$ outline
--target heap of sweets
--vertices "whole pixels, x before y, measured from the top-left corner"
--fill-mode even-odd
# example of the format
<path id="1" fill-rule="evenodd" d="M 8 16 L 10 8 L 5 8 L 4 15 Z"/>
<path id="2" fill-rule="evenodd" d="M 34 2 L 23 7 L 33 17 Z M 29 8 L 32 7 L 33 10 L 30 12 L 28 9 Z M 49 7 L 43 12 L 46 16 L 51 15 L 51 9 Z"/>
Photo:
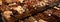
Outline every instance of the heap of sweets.
<path id="1" fill-rule="evenodd" d="M 20 19 L 23 19 L 29 16 L 34 15 L 34 14 L 37 15 L 37 14 L 39 15 L 38 13 L 43 12 L 45 9 L 50 8 L 50 6 L 53 8 L 52 6 L 57 5 L 57 3 L 56 2 L 58 2 L 58 0 L 1 0 L 0 3 L 1 4 L 0 9 L 2 11 L 2 15 L 4 17 L 4 19 L 6 19 L 6 22 L 14 22 L 18 20 L 19 21 Z M 39 21 L 42 21 L 42 20 L 44 21 L 43 19 L 39 20 Z M 45 13 L 45 14 L 50 14 L 50 13 Z M 45 15 L 42 13 L 42 15 Z M 41 16 L 43 18 L 43 16 Z M 59 15 L 56 15 L 59 16 Z M 52 20 L 53 21 L 54 19 Z M 49 5 L 47 6 L 47 5 Z M 47 15 L 47 16 L 49 16 Z M 48 6 L 49 6 L 49 7 Z M 55 8 L 56 9 L 56 8 Z M 53 11 L 53 10 L 52 10 Z M 54 13 L 55 14 L 55 13 Z M 52 18 L 53 18 L 53 17 Z M 29 20 L 30 21 L 30 20 Z"/>

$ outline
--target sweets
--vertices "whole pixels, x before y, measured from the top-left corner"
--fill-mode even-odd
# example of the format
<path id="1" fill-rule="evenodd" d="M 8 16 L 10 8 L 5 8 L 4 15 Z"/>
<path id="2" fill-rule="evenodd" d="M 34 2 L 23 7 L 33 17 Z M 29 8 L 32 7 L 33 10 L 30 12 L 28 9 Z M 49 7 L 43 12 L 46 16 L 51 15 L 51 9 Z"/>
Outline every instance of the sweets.
<path id="1" fill-rule="evenodd" d="M 8 22 L 59 22 L 56 20 L 58 20 L 60 16 L 59 12 L 60 10 L 59 5 L 58 4 L 60 3 L 56 3 L 60 0 L 0 0 L 0 10 L 2 11 L 1 14 L 2 12 L 2 17 L 4 17 L 5 21 Z M 56 19 L 56 17 L 57 17 L 57 18 Z M 60 20 L 59 20 L 59 21 L 60 21 Z"/>

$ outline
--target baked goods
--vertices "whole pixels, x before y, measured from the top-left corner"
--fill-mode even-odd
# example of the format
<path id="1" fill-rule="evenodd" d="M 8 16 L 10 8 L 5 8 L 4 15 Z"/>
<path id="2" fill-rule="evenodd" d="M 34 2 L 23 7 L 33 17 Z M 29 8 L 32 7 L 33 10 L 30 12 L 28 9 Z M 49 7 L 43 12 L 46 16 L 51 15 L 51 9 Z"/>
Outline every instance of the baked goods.
<path id="1" fill-rule="evenodd" d="M 59 0 L 0 0 L 0 10 L 2 11 L 1 14 L 5 21 L 8 22 L 56 22 L 60 21 L 60 12 L 59 14 L 60 10 L 59 5 L 60 4 Z M 56 19 L 56 17 L 57 17 L 57 18 Z M 59 19 L 59 20 L 58 21 L 58 19 Z"/>

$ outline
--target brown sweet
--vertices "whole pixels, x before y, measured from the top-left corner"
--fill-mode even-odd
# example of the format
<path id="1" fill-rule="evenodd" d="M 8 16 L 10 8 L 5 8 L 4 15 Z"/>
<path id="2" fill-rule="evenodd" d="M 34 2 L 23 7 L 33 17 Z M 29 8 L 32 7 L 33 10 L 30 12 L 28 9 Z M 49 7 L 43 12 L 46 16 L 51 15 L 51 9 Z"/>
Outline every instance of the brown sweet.
<path id="1" fill-rule="evenodd" d="M 21 22 L 19 21 L 24 22 L 56 22 L 60 21 L 60 8 L 56 6 L 59 6 L 56 4 L 60 4 L 58 3 L 54 3 L 59 1 L 57 0 L 1 0 L 0 3 L 0 9 L 2 12 L 1 13 L 3 18 L 4 16 L 5 21 L 8 22 Z M 54 7 L 55 6 L 57 7 Z"/>

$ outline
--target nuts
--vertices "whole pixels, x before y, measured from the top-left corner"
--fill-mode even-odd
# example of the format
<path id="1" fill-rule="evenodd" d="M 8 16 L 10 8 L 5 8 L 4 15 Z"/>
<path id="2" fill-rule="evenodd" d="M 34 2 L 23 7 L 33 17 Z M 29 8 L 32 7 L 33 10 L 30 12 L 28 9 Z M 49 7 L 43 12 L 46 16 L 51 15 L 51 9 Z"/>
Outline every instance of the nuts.
<path id="1" fill-rule="evenodd" d="M 13 1 L 11 0 L 5 0 L 7 3 L 11 3 Z"/>
<path id="2" fill-rule="evenodd" d="M 54 8 L 58 10 L 60 10 L 60 8 L 59 8 L 55 6 Z"/>
<path id="3" fill-rule="evenodd" d="M 2 0 L 0 0 L 0 5 L 2 5 Z"/>
<path id="4" fill-rule="evenodd" d="M 10 15 L 13 13 L 10 11 L 4 11 L 3 16 L 7 18 L 7 19 L 11 17 Z"/>
<path id="5" fill-rule="evenodd" d="M 40 19 L 39 22 L 46 22 L 48 21 L 44 21 L 43 19 Z"/>
<path id="6" fill-rule="evenodd" d="M 26 11 L 20 6 L 17 7 L 13 9 L 16 10 L 21 14 Z"/>
<path id="7" fill-rule="evenodd" d="M 24 0 L 19 0 L 19 2 L 23 3 Z"/>
<path id="8" fill-rule="evenodd" d="M 18 2 L 18 0 L 5 0 L 5 2 L 10 3 L 14 2 Z"/>

